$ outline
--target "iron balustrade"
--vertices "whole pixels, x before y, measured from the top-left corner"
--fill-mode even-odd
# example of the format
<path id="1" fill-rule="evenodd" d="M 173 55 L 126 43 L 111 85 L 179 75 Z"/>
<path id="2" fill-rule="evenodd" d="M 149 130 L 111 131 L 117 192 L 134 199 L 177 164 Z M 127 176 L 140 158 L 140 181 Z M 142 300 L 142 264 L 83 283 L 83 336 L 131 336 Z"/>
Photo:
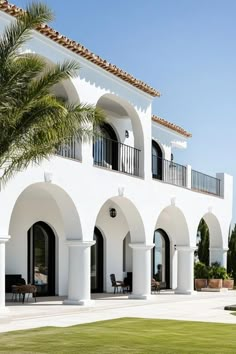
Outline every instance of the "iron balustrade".
<path id="1" fill-rule="evenodd" d="M 69 143 L 65 143 L 60 146 L 57 151 L 56 154 L 66 158 L 74 159 L 79 160 L 76 153 L 76 138 L 72 138 L 67 142 Z"/>
<path id="2" fill-rule="evenodd" d="M 93 151 L 94 165 L 100 166 L 109 169 L 116 170 L 120 172 L 129 174 L 130 175 L 139 176 L 139 164 L 140 152 L 141 150 L 116 141 L 114 140 L 103 137 L 94 137 Z"/>
<path id="3" fill-rule="evenodd" d="M 219 196 L 220 196 L 220 180 L 216 178 L 202 173 L 194 170 L 192 170 L 191 181 L 191 188 L 194 190 Z"/>
<path id="4" fill-rule="evenodd" d="M 186 187 L 186 167 L 182 165 L 176 163 L 172 161 L 167 160 L 154 155 L 152 155 L 152 169 L 153 177 L 154 179 L 158 179 L 171 184 L 183 187 Z"/>

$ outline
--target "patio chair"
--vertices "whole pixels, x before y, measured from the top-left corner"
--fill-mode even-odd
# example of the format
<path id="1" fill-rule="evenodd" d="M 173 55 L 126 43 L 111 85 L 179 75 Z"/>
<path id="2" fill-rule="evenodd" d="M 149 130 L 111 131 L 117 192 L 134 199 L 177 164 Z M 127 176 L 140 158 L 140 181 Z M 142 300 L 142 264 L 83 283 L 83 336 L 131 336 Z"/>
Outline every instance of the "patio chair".
<path id="1" fill-rule="evenodd" d="M 128 293 L 129 289 L 129 285 L 126 284 L 122 281 L 117 281 L 115 275 L 116 274 L 110 274 L 111 284 L 112 282 L 112 287 L 114 287 L 114 295 L 117 291 L 118 294 L 118 290 L 120 287 L 120 293 L 123 289 L 123 294 L 126 290 Z"/>
<path id="2" fill-rule="evenodd" d="M 26 284 L 22 285 L 13 285 L 12 288 L 12 292 L 15 296 L 16 301 L 17 299 L 17 295 L 19 295 L 19 301 L 22 294 L 22 303 L 24 303 L 25 299 L 25 295 L 28 294 L 27 300 L 28 302 L 29 296 L 31 293 L 34 297 L 36 303 L 36 299 L 37 287 L 35 285 L 29 284 Z"/>
<path id="3" fill-rule="evenodd" d="M 160 292 L 160 287 L 161 289 L 160 285 L 160 282 L 157 281 L 153 278 L 152 277 L 151 284 L 151 292 Z"/>

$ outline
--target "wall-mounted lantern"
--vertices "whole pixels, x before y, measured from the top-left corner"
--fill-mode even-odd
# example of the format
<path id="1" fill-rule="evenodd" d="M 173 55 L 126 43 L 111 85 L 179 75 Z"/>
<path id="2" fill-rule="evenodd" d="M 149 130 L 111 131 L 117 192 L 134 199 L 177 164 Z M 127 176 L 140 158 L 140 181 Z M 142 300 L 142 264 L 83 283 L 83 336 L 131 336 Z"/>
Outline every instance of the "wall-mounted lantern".
<path id="1" fill-rule="evenodd" d="M 110 217 L 115 218 L 117 214 L 117 212 L 115 208 L 111 208 L 109 209 Z"/>

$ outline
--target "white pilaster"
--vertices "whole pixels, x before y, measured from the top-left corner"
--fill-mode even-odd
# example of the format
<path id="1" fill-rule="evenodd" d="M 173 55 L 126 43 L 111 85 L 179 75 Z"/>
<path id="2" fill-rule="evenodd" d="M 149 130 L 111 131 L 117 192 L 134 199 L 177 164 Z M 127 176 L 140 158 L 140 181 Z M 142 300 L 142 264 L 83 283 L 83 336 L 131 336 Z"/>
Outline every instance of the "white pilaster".
<path id="1" fill-rule="evenodd" d="M 150 268 L 151 260 L 151 250 L 154 246 L 154 244 L 149 245 L 138 243 L 128 244 L 132 248 L 133 254 L 133 264 L 132 268 L 133 274 L 133 291 L 129 298 L 134 299 L 149 299 L 151 292 L 151 266 Z"/>
<path id="2" fill-rule="evenodd" d="M 68 299 L 64 301 L 64 304 L 79 305 L 91 305 L 94 303 L 91 299 L 90 290 L 91 289 L 90 282 L 90 268 L 91 246 L 95 244 L 95 241 L 68 240 L 66 243 L 69 248 L 69 263 L 68 286 Z"/>
<path id="3" fill-rule="evenodd" d="M 186 187 L 189 189 L 191 189 L 192 182 L 191 179 L 192 171 L 192 167 L 190 165 L 186 165 Z"/>
<path id="4" fill-rule="evenodd" d="M 197 248 L 185 246 L 178 246 L 176 247 L 177 253 L 177 288 L 175 291 L 176 294 L 193 294 L 194 292 L 194 250 Z"/>
<path id="5" fill-rule="evenodd" d="M 7 235 L 5 236 L 1 236 L 0 234 L 0 315 L 5 309 L 5 244 L 10 238 L 11 237 Z"/>
<path id="6" fill-rule="evenodd" d="M 210 265 L 215 262 L 221 263 L 220 264 L 220 265 L 227 269 L 227 254 L 228 248 L 209 248 L 210 258 Z"/>

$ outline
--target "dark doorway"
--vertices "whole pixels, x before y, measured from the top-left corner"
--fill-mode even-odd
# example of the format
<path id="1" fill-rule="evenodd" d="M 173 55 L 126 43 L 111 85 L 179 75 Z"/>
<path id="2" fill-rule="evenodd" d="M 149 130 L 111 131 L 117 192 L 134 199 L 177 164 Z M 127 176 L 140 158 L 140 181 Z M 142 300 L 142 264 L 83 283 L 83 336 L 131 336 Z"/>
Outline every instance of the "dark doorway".
<path id="1" fill-rule="evenodd" d="M 96 226 L 94 230 L 94 234 L 93 238 L 96 242 L 91 248 L 91 292 L 94 293 L 99 293 L 103 292 L 103 274 L 104 270 L 103 266 L 104 262 L 104 244 L 103 237 L 100 231 Z"/>
<path id="2" fill-rule="evenodd" d="M 101 137 L 96 137 L 94 140 L 93 150 L 94 164 L 97 165 L 115 170 L 118 170 L 118 140 L 116 134 L 114 130 L 109 124 L 105 123 L 100 126 Z"/>
<path id="3" fill-rule="evenodd" d="M 154 243 L 155 245 L 153 249 L 153 276 L 157 281 L 162 282 L 162 286 L 168 288 L 166 289 L 170 288 L 170 243 L 168 235 L 166 234 L 164 230 L 160 229 L 159 229 L 154 232 Z"/>
<path id="4" fill-rule="evenodd" d="M 159 145 L 154 141 L 152 141 L 152 172 L 153 178 L 157 179 L 162 180 L 162 174 L 163 176 L 162 170 L 163 160 L 162 151 Z"/>
<path id="5" fill-rule="evenodd" d="M 29 229 L 28 234 L 28 282 L 37 286 L 37 296 L 55 296 L 55 236 L 53 231 L 48 224 L 40 221 L 36 223 Z"/>

